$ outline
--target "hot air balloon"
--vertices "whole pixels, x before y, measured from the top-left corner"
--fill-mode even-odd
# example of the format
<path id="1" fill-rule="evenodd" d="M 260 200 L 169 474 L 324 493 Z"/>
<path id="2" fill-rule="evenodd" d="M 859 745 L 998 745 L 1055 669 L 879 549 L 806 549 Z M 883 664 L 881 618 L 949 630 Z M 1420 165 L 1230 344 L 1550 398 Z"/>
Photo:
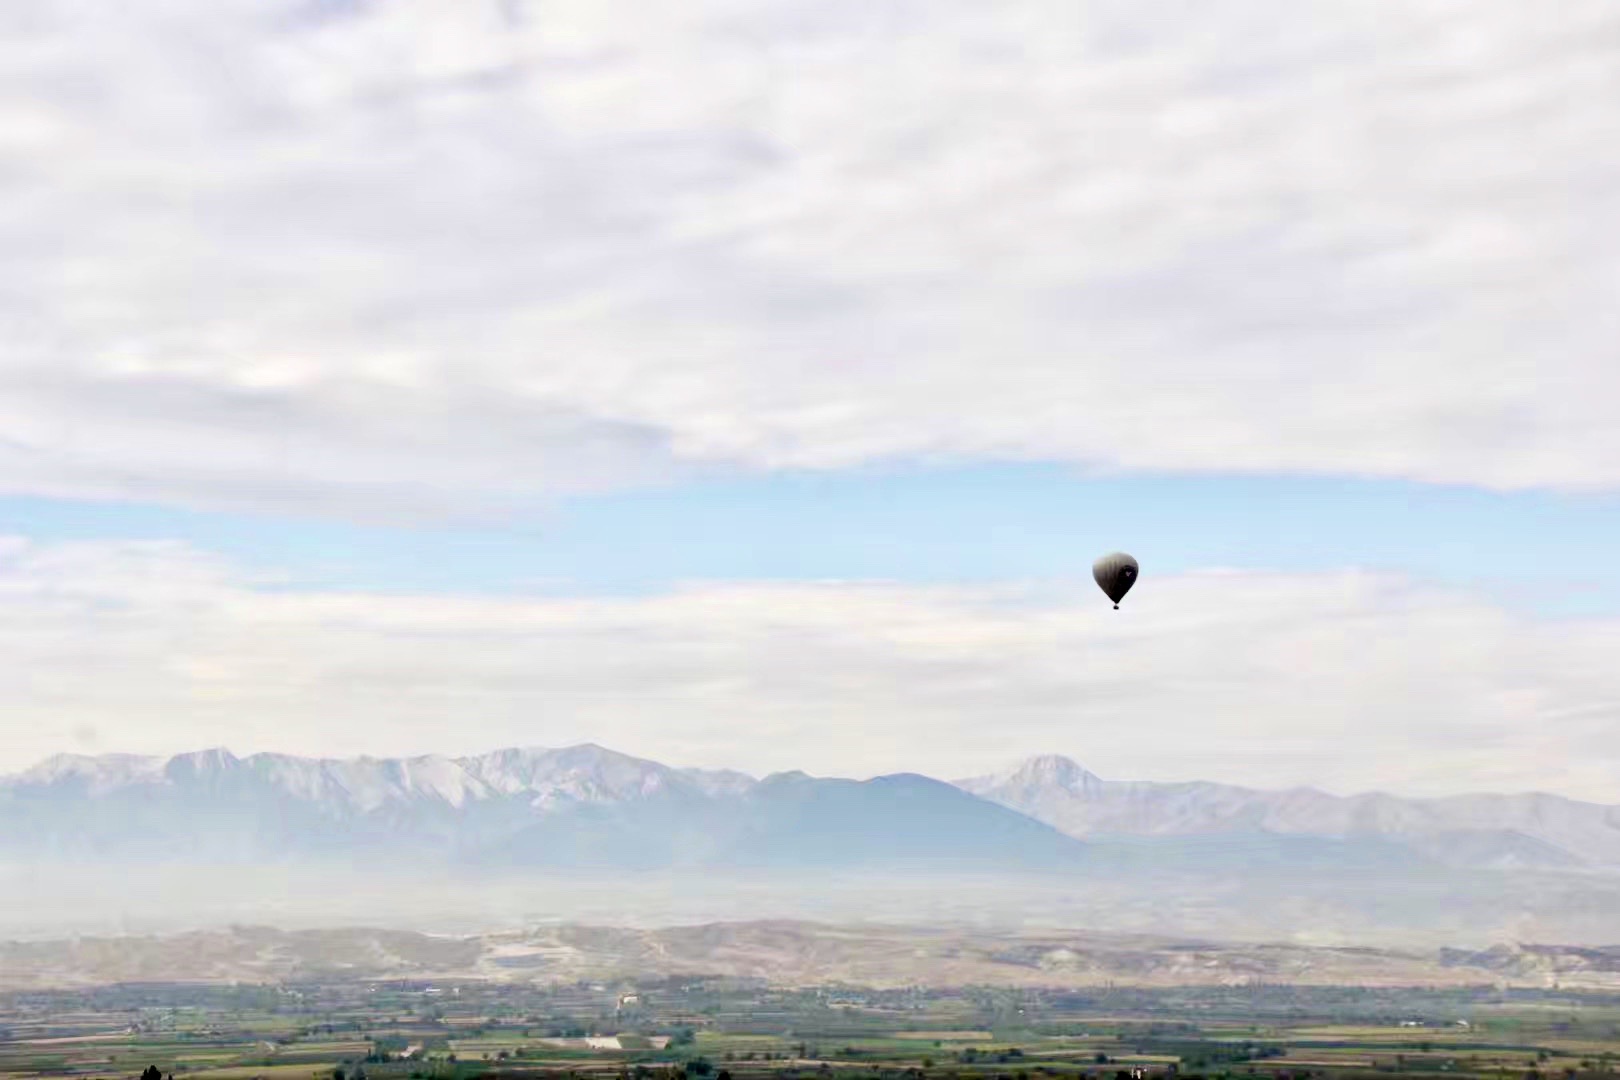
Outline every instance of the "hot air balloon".
<path id="1" fill-rule="evenodd" d="M 1094 580 L 1113 603 L 1117 611 L 1120 601 L 1132 587 L 1139 573 L 1138 564 L 1133 557 L 1122 552 L 1116 552 L 1099 558 L 1093 565 Z"/>

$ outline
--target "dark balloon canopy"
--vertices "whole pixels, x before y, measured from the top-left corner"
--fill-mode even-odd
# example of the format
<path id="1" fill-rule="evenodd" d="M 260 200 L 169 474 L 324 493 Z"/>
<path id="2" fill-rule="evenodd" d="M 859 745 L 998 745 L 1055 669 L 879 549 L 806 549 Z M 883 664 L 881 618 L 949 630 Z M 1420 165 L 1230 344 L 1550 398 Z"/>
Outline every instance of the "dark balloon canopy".
<path id="1" fill-rule="evenodd" d="M 1116 610 L 1119 606 L 1119 602 L 1131 588 L 1138 576 L 1139 568 L 1135 559 L 1128 554 L 1117 552 L 1099 558 L 1093 565 L 1093 576 L 1098 585 L 1114 604 Z"/>

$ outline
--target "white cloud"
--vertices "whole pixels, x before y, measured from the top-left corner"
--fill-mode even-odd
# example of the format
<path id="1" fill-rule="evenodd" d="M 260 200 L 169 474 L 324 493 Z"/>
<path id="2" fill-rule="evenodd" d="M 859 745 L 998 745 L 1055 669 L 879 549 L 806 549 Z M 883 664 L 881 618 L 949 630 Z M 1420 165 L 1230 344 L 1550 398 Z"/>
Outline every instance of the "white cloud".
<path id="1" fill-rule="evenodd" d="M 1103 468 L 1333 472 L 1577 489 L 1620 487 L 1620 318 L 1613 303 L 1620 249 L 1620 23 L 1609 0 L 1566 0 L 1557 16 L 1511 0 L 1222 4 L 787 0 L 628 5 L 594 0 L 283 0 L 8 0 L 0 25 L 0 489 L 376 513 L 487 509 L 542 492 L 597 487 L 703 467 L 835 467 L 879 458 L 1041 458 Z"/>
<path id="2" fill-rule="evenodd" d="M 46 546 L 11 540 L 0 554 L 0 689 L 7 713 L 0 768 L 17 769 L 96 733 L 96 750 L 162 753 L 210 746 L 316 754 L 474 752 L 505 745 L 558 745 L 590 740 L 674 763 L 857 776 L 904 769 L 948 777 L 981 772 L 1035 752 L 1066 752 L 1107 777 L 1144 779 L 1209 778 L 1271 787 L 1310 782 L 1341 791 L 1383 788 L 1406 792 L 1543 789 L 1612 802 L 1620 754 L 1612 733 L 1620 719 L 1620 621 L 1536 621 L 1468 595 L 1358 571 L 1312 575 L 1204 573 L 1144 583 L 1117 613 L 1087 583 L 970 589 L 867 584 L 706 584 L 641 598 L 480 597 L 334 594 L 261 587 L 216 560 L 179 545 L 95 543 Z"/>

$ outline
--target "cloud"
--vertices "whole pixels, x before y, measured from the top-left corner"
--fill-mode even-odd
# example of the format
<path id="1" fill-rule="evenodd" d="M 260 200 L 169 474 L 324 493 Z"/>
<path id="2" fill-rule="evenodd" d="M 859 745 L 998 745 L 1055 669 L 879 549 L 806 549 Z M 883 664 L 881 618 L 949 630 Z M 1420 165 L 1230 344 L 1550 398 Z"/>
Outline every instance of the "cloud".
<path id="1" fill-rule="evenodd" d="M 454 752 L 593 741 L 674 763 L 861 776 L 904 769 L 948 777 L 975 774 L 1036 752 L 1064 752 L 1114 779 L 1216 779 L 1269 787 L 1311 782 L 1339 792 L 1380 788 L 1406 792 L 1542 789 L 1611 802 L 1620 758 L 1612 732 L 1620 718 L 1619 621 L 1531 619 L 1467 594 L 1360 571 L 1314 574 L 1205 572 L 1147 582 L 1115 613 L 1087 581 L 974 588 L 914 587 L 877 583 L 699 584 L 640 598 L 418 596 L 307 592 L 257 580 L 181 544 L 103 542 L 43 545 L 13 539 L 0 552 L 0 689 L 9 722 L 0 768 L 15 769 L 75 744 L 78 732 L 93 726 L 100 750 L 164 753 L 210 746 L 328 755 Z"/>
<path id="2" fill-rule="evenodd" d="M 1510 0 L 1423 0 L 1393 8 L 1255 0 L 1213 8 L 1174 3 L 714 1 L 632 8 L 599 0 L 329 2 L 10 0 L 0 18 L 0 488 L 16 491 L 374 515 L 477 511 L 705 469 L 835 468 L 879 460 L 1045 459 L 1087 468 L 1356 474 L 1505 487 L 1620 487 L 1620 361 L 1613 286 L 1620 269 L 1620 34 L 1607 0 L 1568 0 L 1555 20 Z"/>

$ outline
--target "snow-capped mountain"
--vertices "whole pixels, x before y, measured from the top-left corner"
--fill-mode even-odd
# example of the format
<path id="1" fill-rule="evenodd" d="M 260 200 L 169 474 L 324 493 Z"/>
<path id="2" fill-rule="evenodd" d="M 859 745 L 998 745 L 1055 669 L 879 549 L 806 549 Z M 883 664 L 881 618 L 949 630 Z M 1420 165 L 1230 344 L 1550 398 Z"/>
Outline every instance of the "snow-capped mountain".
<path id="1" fill-rule="evenodd" d="M 1111 871 L 1144 865 L 1195 872 L 1241 863 L 1394 871 L 1422 866 L 1620 870 L 1620 809 L 1542 795 L 1483 795 L 1419 801 L 1378 794 L 1340 797 L 1309 789 L 1258 791 L 1218 784 L 1104 781 L 1065 757 L 1037 757 L 1005 773 L 947 784 L 912 774 L 861 782 L 782 774 L 761 780 L 733 772 L 677 769 L 589 744 L 559 749 L 507 749 L 470 757 L 310 759 L 272 753 L 240 758 L 217 748 L 168 758 L 60 755 L 0 782 L 0 857 L 300 858 L 382 852 L 500 867 L 774 865 L 828 866 L 850 861 L 926 859 L 992 868 L 1012 865 Z"/>
<path id="2" fill-rule="evenodd" d="M 66 786 L 81 787 L 86 795 L 99 795 L 138 783 L 161 781 L 166 761 L 161 758 L 127 754 L 111 754 L 95 756 L 60 754 L 47 759 L 30 769 L 14 776 L 0 778 L 0 786 L 20 787 L 27 786 Z"/>
<path id="3" fill-rule="evenodd" d="M 589 745 L 557 749 L 509 749 L 467 758 L 311 759 L 268 753 L 239 758 L 219 749 L 168 758 L 58 756 L 0 783 L 0 852 L 29 858 L 133 855 L 162 858 L 291 859 L 379 852 L 499 867 L 771 865 L 823 866 L 879 859 L 1049 867 L 1074 862 L 1085 849 L 1053 828 L 937 780 L 900 775 L 862 782 L 784 774 L 759 781 L 739 773 L 674 768 Z"/>
<path id="4" fill-rule="evenodd" d="M 142 791 L 153 796 L 166 791 L 213 789 L 278 796 L 306 804 L 333 818 L 369 814 L 391 806 L 441 806 L 460 809 L 472 803 L 518 799 L 538 808 L 627 802 L 682 791 L 700 795 L 745 791 L 756 781 L 739 773 L 676 769 L 588 744 L 560 749 L 507 749 L 465 759 L 428 755 L 406 758 L 317 759 L 267 753 L 238 758 L 225 749 L 210 749 L 165 759 L 132 755 L 57 755 L 22 773 L 0 780 L 0 790 L 100 797 Z"/>
<path id="5" fill-rule="evenodd" d="M 1620 807 L 1585 803 L 1545 794 L 1473 795 L 1433 799 L 1410 799 L 1381 794 L 1338 796 L 1307 788 L 1267 792 L 1207 782 L 1165 783 L 1102 780 L 1065 757 L 1044 756 L 1029 759 L 1008 772 L 958 781 L 957 786 L 1056 827 L 1071 837 L 1094 840 L 1124 837 L 1296 836 L 1346 840 L 1375 838 L 1394 842 L 1437 860 L 1453 864 L 1507 868 L 1519 866 L 1620 867 Z"/>

